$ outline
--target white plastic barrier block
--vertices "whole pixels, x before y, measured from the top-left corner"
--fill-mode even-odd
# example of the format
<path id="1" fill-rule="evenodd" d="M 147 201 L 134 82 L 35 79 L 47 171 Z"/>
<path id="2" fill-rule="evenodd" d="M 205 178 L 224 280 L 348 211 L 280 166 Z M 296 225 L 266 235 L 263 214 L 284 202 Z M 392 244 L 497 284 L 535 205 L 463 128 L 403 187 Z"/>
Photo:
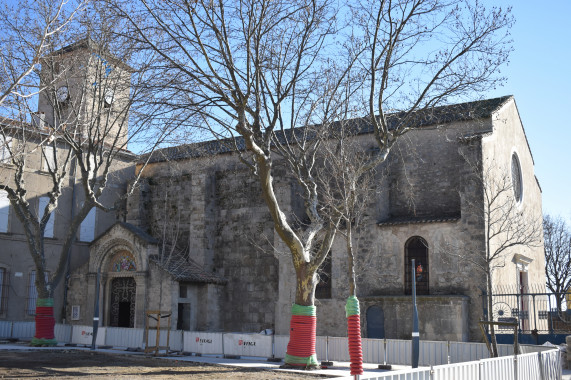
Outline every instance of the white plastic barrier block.
<path id="1" fill-rule="evenodd" d="M 71 338 L 71 343 L 78 344 L 90 346 L 92 344 L 93 334 L 93 327 L 91 326 L 74 325 L 72 329 Z M 106 327 L 99 327 L 97 331 L 96 346 L 105 345 L 106 337 Z"/>
<path id="2" fill-rule="evenodd" d="M 223 333 L 193 332 L 183 331 L 183 350 L 187 352 L 191 352 L 205 354 L 223 354 Z"/>
<path id="3" fill-rule="evenodd" d="M 272 335 L 239 333 L 229 333 L 223 335 L 224 347 L 224 354 L 229 355 L 248 356 L 265 357 L 267 358 L 272 356 Z"/>

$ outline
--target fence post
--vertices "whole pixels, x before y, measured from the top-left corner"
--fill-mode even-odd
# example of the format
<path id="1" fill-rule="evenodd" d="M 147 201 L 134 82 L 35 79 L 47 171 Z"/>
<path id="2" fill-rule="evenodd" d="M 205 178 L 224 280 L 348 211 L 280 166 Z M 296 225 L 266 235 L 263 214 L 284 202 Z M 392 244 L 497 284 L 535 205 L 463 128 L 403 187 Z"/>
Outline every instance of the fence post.
<path id="1" fill-rule="evenodd" d="M 518 361 L 517 355 L 518 354 L 514 355 L 513 364 L 514 362 L 514 380 L 518 380 L 518 365 L 517 361 Z"/>
<path id="2" fill-rule="evenodd" d="M 447 364 L 451 364 L 450 355 L 450 341 L 447 341 Z"/>
<path id="3" fill-rule="evenodd" d="M 387 363 L 387 355 L 388 357 L 387 348 L 387 340 L 388 339 L 384 338 L 384 365 L 388 364 Z"/>
<path id="4" fill-rule="evenodd" d="M 224 337 L 224 335 L 226 334 L 222 333 L 222 356 L 224 357 L 226 356 L 225 352 Z"/>
<path id="5" fill-rule="evenodd" d="M 478 360 L 479 364 L 478 379 L 480 380 L 484 380 L 483 377 L 483 364 L 481 360 Z"/>

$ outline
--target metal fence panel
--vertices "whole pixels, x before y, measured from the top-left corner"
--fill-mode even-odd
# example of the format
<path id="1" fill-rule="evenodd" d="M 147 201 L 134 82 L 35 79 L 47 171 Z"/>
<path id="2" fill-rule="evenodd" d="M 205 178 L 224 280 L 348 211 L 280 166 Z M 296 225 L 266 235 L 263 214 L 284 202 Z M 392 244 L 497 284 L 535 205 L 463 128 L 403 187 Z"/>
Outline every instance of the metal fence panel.
<path id="1" fill-rule="evenodd" d="M 549 351 L 553 349 L 553 346 L 547 346 L 527 345 L 521 345 L 519 346 L 520 350 L 520 353 L 523 354 L 532 353 L 536 353 L 545 351 Z"/>
<path id="2" fill-rule="evenodd" d="M 347 362 L 351 360 L 350 359 L 348 348 L 348 337 L 329 337 L 328 344 L 329 350 L 329 360 L 334 361 L 343 361 Z"/>
<path id="3" fill-rule="evenodd" d="M 183 350 L 187 352 L 191 352 L 205 354 L 224 354 L 223 345 L 223 333 L 194 332 L 185 331 L 183 334 Z"/>
<path id="4" fill-rule="evenodd" d="M 498 355 L 499 357 L 512 355 L 516 354 L 514 352 L 514 346 L 512 345 L 503 344 L 499 344 L 497 345 L 498 351 Z"/>
<path id="5" fill-rule="evenodd" d="M 434 372 L 432 380 L 479 380 L 479 362 L 468 362 L 464 363 L 450 364 L 432 367 Z"/>
<path id="6" fill-rule="evenodd" d="M 448 364 L 448 342 L 442 341 L 420 341 L 419 350 L 419 365 L 424 366 Z"/>
<path id="7" fill-rule="evenodd" d="M 105 342 L 105 344 L 115 347 L 144 348 L 144 329 L 136 328 L 128 328 L 108 327 Z"/>
<path id="8" fill-rule="evenodd" d="M 0 338 L 11 338 L 12 336 L 12 322 L 10 321 L 0 321 Z"/>
<path id="9" fill-rule="evenodd" d="M 72 325 L 64 324 L 63 324 L 55 324 L 54 331 L 56 340 L 61 343 L 71 343 Z"/>
<path id="10" fill-rule="evenodd" d="M 166 347 L 168 342 L 169 350 L 176 351 L 182 351 L 182 330 L 173 330 L 161 329 L 159 337 L 159 347 Z M 148 347 L 156 347 L 156 342 L 157 330 L 151 330 L 150 328 L 148 336 Z"/>
<path id="11" fill-rule="evenodd" d="M 489 354 L 486 344 L 482 343 L 460 342 L 450 342 L 450 363 L 458 363 L 478 360 L 488 358 Z"/>
<path id="12" fill-rule="evenodd" d="M 223 335 L 224 349 L 224 354 L 244 356 L 266 357 L 267 358 L 272 356 L 272 338 L 270 335 L 266 335 L 253 333 L 229 333 Z"/>
<path id="13" fill-rule="evenodd" d="M 274 356 L 277 358 L 284 358 L 286 354 L 287 350 L 287 345 L 289 341 L 289 336 L 285 335 L 275 335 L 274 338 Z"/>
<path id="14" fill-rule="evenodd" d="M 363 358 L 363 362 L 366 363 L 384 364 L 385 358 L 384 339 L 374 339 L 364 338 L 362 340 Z"/>
<path id="15" fill-rule="evenodd" d="M 541 379 L 539 358 L 537 353 L 531 353 L 527 354 L 518 355 L 517 362 L 518 380 L 532 380 Z"/>
<path id="16" fill-rule="evenodd" d="M 481 379 L 514 379 L 514 356 L 507 356 L 509 357 L 504 357 L 488 359 L 483 359 L 480 361 L 481 365 Z"/>
<path id="17" fill-rule="evenodd" d="M 387 361 L 389 364 L 406 365 L 410 365 L 412 361 L 411 360 L 411 341 L 399 340 L 387 340 Z"/>
<path id="18" fill-rule="evenodd" d="M 381 373 L 377 375 L 367 375 L 367 377 L 363 377 L 364 379 L 371 380 L 431 380 L 431 373 L 430 369 L 407 369 L 409 370 L 395 371 L 390 371 L 386 373 Z M 337 380 L 354 380 L 354 376 L 346 376 L 348 377 L 334 378 Z M 459 379 L 449 379 L 452 380 L 461 380 Z"/>
<path id="19" fill-rule="evenodd" d="M 181 330 L 171 330 L 170 333 L 170 337 L 169 342 L 170 350 L 177 351 L 182 351 L 183 349 L 183 331 Z"/>
<path id="20" fill-rule="evenodd" d="M 35 322 L 13 322 L 12 338 L 25 339 L 33 339 L 35 332 Z"/>
<path id="21" fill-rule="evenodd" d="M 333 360 L 331 357 L 331 353 L 328 349 L 328 341 L 329 337 L 325 336 L 317 336 L 316 339 L 316 353 L 318 361 L 324 361 Z"/>
<path id="22" fill-rule="evenodd" d="M 558 349 L 541 353 L 544 377 L 545 379 L 554 380 L 561 380 L 562 376 L 561 355 Z"/>

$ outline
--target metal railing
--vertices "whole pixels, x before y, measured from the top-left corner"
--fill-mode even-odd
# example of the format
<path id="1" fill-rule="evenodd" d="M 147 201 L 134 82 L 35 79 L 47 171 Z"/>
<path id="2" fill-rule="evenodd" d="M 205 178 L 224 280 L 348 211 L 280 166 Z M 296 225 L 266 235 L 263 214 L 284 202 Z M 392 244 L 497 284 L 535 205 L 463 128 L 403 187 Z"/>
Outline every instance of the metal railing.
<path id="1" fill-rule="evenodd" d="M 517 322 L 519 333 L 534 333 L 567 334 L 571 333 L 571 310 L 568 310 L 565 300 L 565 294 L 557 294 L 539 291 L 543 289 L 539 286 L 521 288 L 511 287 L 499 287 L 494 289 L 492 293 L 492 310 L 493 320 L 497 322 Z M 482 296 L 482 301 L 484 316 L 487 320 L 488 312 L 487 301 L 489 296 L 485 292 Z M 495 331 L 500 333 L 504 332 L 509 333 L 510 328 L 505 327 L 505 331 L 498 327 Z M 558 299 L 563 301 L 558 302 Z"/>

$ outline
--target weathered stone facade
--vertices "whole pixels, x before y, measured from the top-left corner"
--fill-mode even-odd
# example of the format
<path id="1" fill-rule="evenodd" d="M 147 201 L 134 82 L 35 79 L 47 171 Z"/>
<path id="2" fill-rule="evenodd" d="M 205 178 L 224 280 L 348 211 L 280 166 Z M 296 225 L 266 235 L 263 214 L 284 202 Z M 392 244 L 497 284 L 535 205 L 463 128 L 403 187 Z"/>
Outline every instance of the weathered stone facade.
<path id="1" fill-rule="evenodd" d="M 126 219 L 102 233 L 89 247 L 89 258 L 84 254 L 72 277 L 69 292 L 69 306 L 81 305 L 81 317 L 73 323 L 88 324 L 92 315 L 96 276 L 100 272 L 101 320 L 104 326 L 116 325 L 114 307 L 134 307 L 133 326 L 142 326 L 146 310 L 171 310 L 174 318 L 173 326 L 194 330 L 229 331 L 258 331 L 270 328 L 281 334 L 288 334 L 291 305 L 295 294 L 295 278 L 290 253 L 276 234 L 257 181 L 232 152 L 197 154 L 193 147 L 182 146 L 161 151 L 143 171 L 141 180 L 128 200 Z M 541 192 L 533 171 L 533 161 L 513 97 L 473 103 L 477 116 L 460 116 L 434 121 L 409 132 L 397 143 L 388 159 L 378 171 L 378 192 L 356 232 L 358 284 L 356 293 L 361 301 L 363 335 L 405 339 L 410 337 L 411 297 L 407 294 L 407 253 L 413 242 L 423 242 L 425 289 L 418 297 L 421 339 L 477 340 L 481 337 L 477 323 L 483 316 L 481 295 L 485 285 L 485 275 L 474 263 L 484 255 L 486 240 L 482 211 L 482 185 L 473 177 L 487 173 L 502 177 L 515 152 L 521 165 L 523 197 L 518 206 L 523 213 L 541 218 Z M 344 306 L 348 292 L 347 261 L 343 241 L 337 238 L 331 251 L 331 295 L 317 300 L 318 319 L 317 333 L 321 335 L 346 335 L 346 324 Z M 543 248 L 515 247 L 506 253 L 504 266 L 494 272 L 494 284 L 517 284 L 523 272 L 530 284 L 544 282 Z M 295 185 L 277 167 L 274 187 L 285 212 L 303 218 Z M 132 288 L 133 298 L 117 306 L 112 294 L 119 286 L 114 278 L 133 278 L 119 285 Z M 133 258 L 134 271 L 113 271 L 115 261 L 122 253 Z M 371 134 L 357 136 L 365 147 L 374 145 Z M 476 174 L 470 163 L 478 163 Z"/>

